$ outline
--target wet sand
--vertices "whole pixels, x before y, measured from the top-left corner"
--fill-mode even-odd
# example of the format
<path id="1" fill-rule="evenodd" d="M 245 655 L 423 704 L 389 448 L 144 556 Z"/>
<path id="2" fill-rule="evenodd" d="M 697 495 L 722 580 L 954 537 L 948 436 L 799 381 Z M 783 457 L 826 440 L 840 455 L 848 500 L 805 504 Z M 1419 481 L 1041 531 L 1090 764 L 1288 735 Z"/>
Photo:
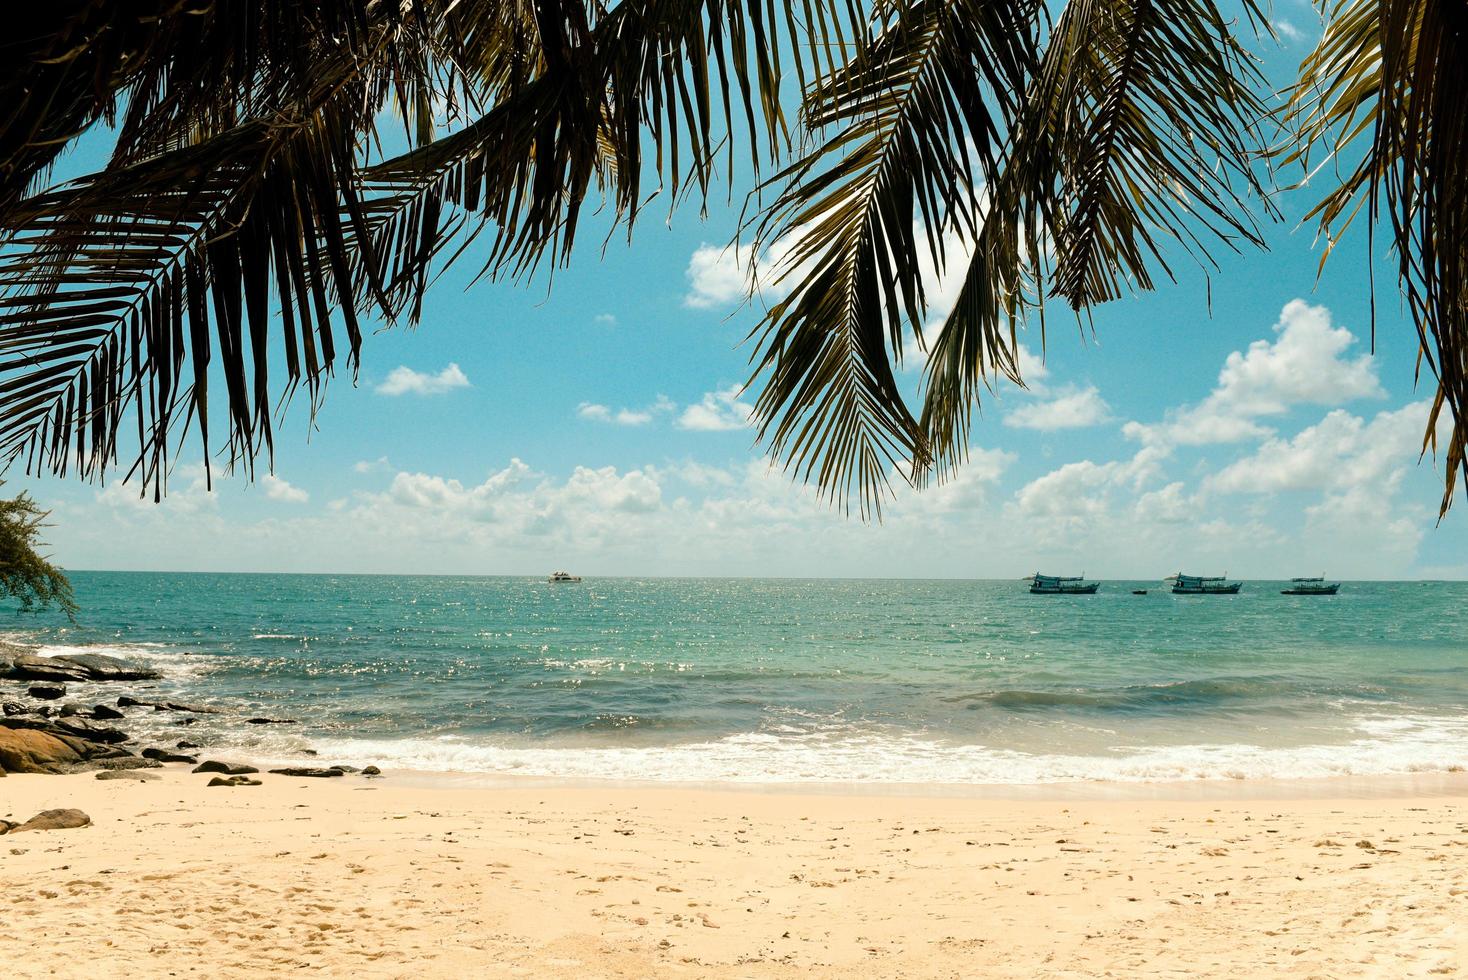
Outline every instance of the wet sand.
<path id="1" fill-rule="evenodd" d="M 1468 776 L 1435 777 L 1428 785 L 1357 781 L 1292 797 L 1277 787 L 1237 786 L 1212 798 L 1060 797 L 914 795 L 515 784 L 476 788 L 450 781 L 262 776 L 259 787 L 206 788 L 208 777 L 169 766 L 158 782 L 98 781 L 91 774 L 0 778 L 0 815 L 17 821 L 54 806 L 82 808 L 94 826 L 0 836 L 0 972 L 9 977 L 254 976 L 293 973 L 360 977 L 565 976 L 870 977 L 1191 976 L 1441 976 L 1468 972 Z"/>

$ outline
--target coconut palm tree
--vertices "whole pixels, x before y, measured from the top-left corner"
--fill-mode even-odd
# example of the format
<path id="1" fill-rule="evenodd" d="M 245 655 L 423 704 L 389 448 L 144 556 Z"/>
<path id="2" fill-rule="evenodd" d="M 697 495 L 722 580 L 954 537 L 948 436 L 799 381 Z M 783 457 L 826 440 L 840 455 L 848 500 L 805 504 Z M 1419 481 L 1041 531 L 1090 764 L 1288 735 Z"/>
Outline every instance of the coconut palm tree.
<path id="1" fill-rule="evenodd" d="M 274 418 L 303 384 L 312 412 L 336 367 L 355 372 L 364 319 L 412 323 L 437 271 L 453 260 L 478 262 L 485 276 L 524 276 L 567 260 L 587 205 L 604 204 L 629 235 L 650 199 L 705 198 L 733 172 L 754 172 L 755 212 L 744 229 L 758 253 L 779 253 L 778 292 L 752 336 L 759 433 L 777 459 L 842 502 L 875 512 L 893 476 L 919 484 L 963 461 L 973 406 L 999 375 L 1021 382 L 1016 331 L 1056 306 L 1077 314 L 1170 277 L 1179 259 L 1211 265 L 1216 250 L 1261 247 L 1275 189 L 1271 165 L 1334 175 L 1316 212 L 1330 244 L 1355 214 L 1391 232 L 1405 294 L 1438 395 L 1424 446 L 1445 453 L 1447 510 L 1464 457 L 1468 394 L 1468 249 L 1462 93 L 1468 92 L 1464 10 L 1448 0 L 1330 0 L 1324 36 L 1283 98 L 1270 94 L 1245 44 L 1268 24 L 1252 0 L 1071 0 L 1059 7 L 1032 0 L 405 0 L 81 0 L 22 15 L 0 51 L 0 453 L 31 468 L 97 477 L 116 465 L 161 495 L 177 440 L 194 431 L 210 455 L 222 405 L 224 457 L 247 468 L 271 454 Z M 102 127 L 116 140 L 106 167 L 53 187 L 46 176 L 64 147 Z M 962 264 L 962 293 L 940 329 L 925 329 L 924 268 Z M 910 405 L 893 369 L 918 344 L 927 358 L 921 404 Z M 1432 441 L 1444 411 L 1453 434 L 1444 448 Z"/>

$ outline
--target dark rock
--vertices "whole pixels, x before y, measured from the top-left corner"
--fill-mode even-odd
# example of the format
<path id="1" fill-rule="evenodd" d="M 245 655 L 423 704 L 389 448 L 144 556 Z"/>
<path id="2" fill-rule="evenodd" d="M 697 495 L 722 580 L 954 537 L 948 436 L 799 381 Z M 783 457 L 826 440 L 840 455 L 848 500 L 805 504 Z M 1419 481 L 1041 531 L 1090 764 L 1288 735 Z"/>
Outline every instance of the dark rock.
<path id="1" fill-rule="evenodd" d="M 96 773 L 95 778 L 99 780 L 126 780 L 142 782 L 147 781 L 155 781 L 160 778 L 157 774 L 136 770 L 105 770 Z"/>
<path id="2" fill-rule="evenodd" d="M 54 681 L 79 681 L 89 679 L 89 674 L 85 668 L 52 658 L 42 657 L 27 653 L 21 653 L 9 657 L 0 664 L 4 671 L 4 675 L 17 680 Z"/>
<path id="3" fill-rule="evenodd" d="M 190 749 L 201 748 L 200 744 L 191 742 L 186 740 L 180 740 L 175 747 L 179 749 Z"/>
<path id="4" fill-rule="evenodd" d="M 198 720 L 197 718 L 187 717 L 176 719 L 171 723 L 177 726 L 190 726 L 196 724 Z"/>
<path id="5" fill-rule="evenodd" d="M 255 725 L 278 724 L 297 724 L 296 720 L 286 719 L 275 719 L 260 717 L 246 719 L 245 723 Z"/>
<path id="6" fill-rule="evenodd" d="M 17 827 L 13 828 L 10 833 L 19 833 L 24 831 L 70 829 L 84 827 L 91 823 L 90 817 L 80 810 L 72 809 L 55 809 L 43 811 Z"/>
<path id="7" fill-rule="evenodd" d="M 240 775 L 241 776 L 223 777 L 216 776 L 212 778 L 207 785 L 208 787 L 223 786 L 229 787 L 238 786 L 254 786 L 263 785 L 260 780 L 251 779 L 246 776 Z"/>
<path id="8" fill-rule="evenodd" d="M 78 667 L 86 671 L 88 679 L 100 681 L 119 681 L 156 680 L 162 676 L 156 671 L 135 665 L 114 657 L 98 654 L 72 654 L 55 656 L 49 659 Z"/>
<path id="9" fill-rule="evenodd" d="M 159 701 L 140 699 L 125 695 L 117 699 L 118 707 L 151 707 L 156 711 L 165 711 L 195 713 L 200 714 L 215 714 L 220 713 L 220 709 L 204 705 L 163 700 Z"/>
<path id="10" fill-rule="evenodd" d="M 362 775 L 367 776 L 377 776 L 381 775 L 380 769 L 374 765 L 370 765 L 361 770 Z"/>
<path id="11" fill-rule="evenodd" d="M 73 717 L 78 716 L 87 717 L 91 717 L 91 709 L 73 702 L 68 702 L 60 707 L 58 714 L 62 717 Z"/>
<path id="12" fill-rule="evenodd" d="M 260 772 L 257 768 L 246 765 L 215 760 L 208 760 L 195 767 L 191 772 L 198 773 L 221 773 L 227 775 L 235 775 L 252 774 Z"/>
<path id="13" fill-rule="evenodd" d="M 300 754 L 311 756 L 317 756 L 318 754 L 317 750 L 311 749 L 301 749 Z"/>
<path id="14" fill-rule="evenodd" d="M 89 741 L 110 744 L 127 741 L 129 736 L 121 730 L 107 727 L 86 719 L 76 718 L 58 718 L 55 723 L 55 728 Z"/>
<path id="15" fill-rule="evenodd" d="M 192 756 L 176 753 L 163 749 L 150 747 L 142 750 L 141 755 L 145 758 L 152 759 L 164 763 L 186 763 L 192 765 L 197 764 L 198 760 Z"/>
<path id="16" fill-rule="evenodd" d="M 349 765 L 335 764 L 329 767 L 330 768 L 338 770 L 344 773 L 356 773 L 360 771 L 358 768 Z"/>
<path id="17" fill-rule="evenodd" d="M 7 700 L 0 704 L 0 711 L 6 717 L 29 713 L 30 709 L 25 705 L 19 702 L 11 701 Z"/>
<path id="18" fill-rule="evenodd" d="M 311 777 L 316 778 L 339 777 L 344 774 L 340 769 L 326 768 L 296 767 L 269 770 L 274 774 L 297 777 Z"/>
<path id="19" fill-rule="evenodd" d="M 125 718 L 124 713 L 114 708 L 104 704 L 98 704 L 92 710 L 92 718 L 99 720 L 116 720 Z"/>
<path id="20" fill-rule="evenodd" d="M 41 700 L 56 700 L 66 695 L 66 687 L 62 685 L 38 684 L 30 687 L 27 692 L 31 697 Z"/>

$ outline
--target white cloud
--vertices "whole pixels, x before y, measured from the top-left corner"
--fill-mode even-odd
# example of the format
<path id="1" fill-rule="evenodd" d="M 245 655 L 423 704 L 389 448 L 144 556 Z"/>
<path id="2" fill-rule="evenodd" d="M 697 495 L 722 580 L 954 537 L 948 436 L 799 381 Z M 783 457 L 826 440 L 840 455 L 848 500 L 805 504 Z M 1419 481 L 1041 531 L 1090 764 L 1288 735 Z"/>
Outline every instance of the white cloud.
<path id="1" fill-rule="evenodd" d="M 1154 424 L 1130 422 L 1123 429 L 1128 436 L 1144 441 L 1188 445 L 1223 443 L 1266 437 L 1273 432 L 1258 420 L 1284 414 L 1297 404 L 1336 406 L 1358 399 L 1386 397 L 1376 375 L 1376 364 L 1368 353 L 1352 358 L 1345 356 L 1357 340 L 1349 330 L 1332 325 L 1330 311 L 1297 299 L 1286 303 L 1274 328 L 1276 341 L 1255 340 L 1246 351 L 1230 353 L 1213 390 L 1202 402 L 1171 411 L 1165 422 Z"/>
<path id="2" fill-rule="evenodd" d="M 596 403 L 582 402 L 577 409 L 578 416 L 584 419 L 601 422 L 608 422 L 612 420 L 612 412 L 608 406 Z"/>
<path id="3" fill-rule="evenodd" d="M 749 292 L 751 271 L 750 248 L 738 245 L 718 246 L 703 243 L 693 252 L 685 273 L 689 286 L 683 302 L 687 307 L 708 309 L 732 306 L 743 300 Z"/>
<path id="4" fill-rule="evenodd" d="M 389 469 L 391 466 L 388 456 L 383 455 L 374 460 L 364 460 L 354 463 L 353 468 L 354 472 L 361 474 L 365 474 L 384 469 Z"/>
<path id="5" fill-rule="evenodd" d="M 1206 480 L 1207 489 L 1225 493 L 1268 493 L 1290 490 L 1349 490 L 1374 486 L 1381 493 L 1405 474 L 1404 466 L 1418 457 L 1430 405 L 1423 400 L 1396 410 L 1380 412 L 1370 423 L 1341 409 L 1332 410 L 1318 423 L 1305 429 L 1290 439 L 1272 438 L 1261 445 L 1255 453 L 1234 462 Z"/>
<path id="6" fill-rule="evenodd" d="M 622 408 L 614 412 L 610 407 L 599 403 L 581 402 L 577 409 L 578 416 L 594 422 L 611 423 L 624 426 L 639 426 L 648 424 L 658 415 L 672 413 L 676 408 L 676 404 L 664 395 L 660 394 L 652 404 L 643 409 Z"/>
<path id="7" fill-rule="evenodd" d="M 1284 19 L 1275 20 L 1273 25 L 1277 34 L 1286 41 L 1296 43 L 1305 39 L 1305 32 L 1288 20 Z"/>
<path id="8" fill-rule="evenodd" d="M 618 323 L 616 315 L 609 313 L 599 313 L 594 318 L 594 322 L 600 325 L 609 326 L 614 326 Z"/>
<path id="9" fill-rule="evenodd" d="M 394 368 L 376 388 L 377 393 L 388 396 L 399 396 L 407 394 L 424 395 L 442 394 L 452 390 L 471 386 L 469 380 L 456 363 L 451 363 L 436 374 L 422 373 L 405 366 Z"/>
<path id="10" fill-rule="evenodd" d="M 261 484 L 267 497 L 272 500 L 290 503 L 306 503 L 309 499 L 309 493 L 297 487 L 271 473 L 267 473 L 261 479 Z"/>
<path id="11" fill-rule="evenodd" d="M 1081 389 L 1071 387 L 1058 391 L 1047 400 L 1030 402 L 1019 406 L 1009 412 L 1004 419 L 1005 426 L 1046 431 L 1093 426 L 1110 420 L 1109 407 L 1094 385 Z"/>
<path id="12" fill-rule="evenodd" d="M 696 431 L 727 431 L 749 427 L 754 406 L 740 400 L 744 386 L 735 385 L 728 388 L 705 394 L 699 403 L 687 406 L 676 422 L 679 428 Z"/>

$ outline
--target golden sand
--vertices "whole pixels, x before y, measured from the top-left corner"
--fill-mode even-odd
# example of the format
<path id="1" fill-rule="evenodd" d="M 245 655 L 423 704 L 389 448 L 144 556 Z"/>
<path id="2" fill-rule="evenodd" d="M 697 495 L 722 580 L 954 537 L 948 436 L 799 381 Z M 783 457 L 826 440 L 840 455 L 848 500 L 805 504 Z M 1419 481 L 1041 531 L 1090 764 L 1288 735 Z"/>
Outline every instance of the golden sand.
<path id="1" fill-rule="evenodd" d="M 91 776 L 13 776 L 0 780 L 0 815 L 20 820 L 49 807 L 79 807 L 93 818 L 90 828 L 0 836 L 0 977 L 236 977 L 295 974 L 352 977 L 576 976 L 856 977 L 1427 976 L 1468 972 L 1468 783 L 1460 777 L 1437 795 L 1298 799 L 1001 799 L 801 794 L 664 788 L 409 786 L 354 776 L 324 781 L 266 775 L 260 787 L 206 788 L 207 777 L 170 767 L 159 782 L 99 781 Z"/>

